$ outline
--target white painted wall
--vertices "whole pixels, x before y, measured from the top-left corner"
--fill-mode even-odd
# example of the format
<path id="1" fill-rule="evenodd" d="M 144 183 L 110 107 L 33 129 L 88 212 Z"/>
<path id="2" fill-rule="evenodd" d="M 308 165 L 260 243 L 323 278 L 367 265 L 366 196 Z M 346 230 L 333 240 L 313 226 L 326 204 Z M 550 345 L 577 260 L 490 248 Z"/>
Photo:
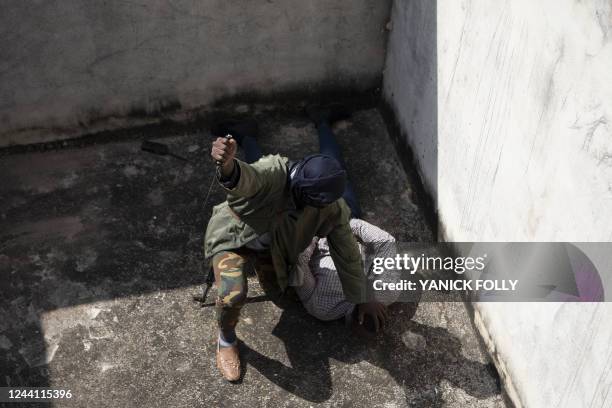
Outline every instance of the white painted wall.
<path id="1" fill-rule="evenodd" d="M 608 1 L 557 1 L 500 0 L 496 1 L 438 1 L 438 73 L 439 109 L 438 155 L 439 208 L 448 236 L 461 239 L 612 241 L 612 113 L 612 4 Z"/>
<path id="2" fill-rule="evenodd" d="M 108 1 L 63 0 L 59 1 L 21 1 L 1 2 L 0 14 L 0 145 L 31 143 L 73 136 L 103 128 L 124 126 L 123 118 L 135 112 L 142 116 L 155 116 L 166 107 L 179 107 L 183 110 L 205 107 L 219 98 L 249 92 L 258 95 L 297 90 L 302 92 L 333 86 L 367 89 L 378 86 L 384 61 L 385 27 L 389 16 L 390 0 L 182 0 Z"/>
<path id="3" fill-rule="evenodd" d="M 384 81 L 385 97 L 394 108 L 408 143 L 416 153 L 425 183 L 436 198 L 443 238 L 452 241 L 612 241 L 612 2 L 565 0 L 437 0 L 437 8 L 430 0 L 394 0 L 392 15 L 393 29 L 389 42 Z M 504 304 L 484 303 L 475 305 L 478 324 L 501 367 L 515 401 L 529 407 L 612 407 L 612 304 Z M 436 95 L 437 125 L 432 125 L 420 91 L 424 88 Z M 424 67 L 437 66 L 435 80 L 413 64 Z M 435 39 L 435 46 L 419 43 L 419 38 Z M 436 24 L 431 24 L 431 8 L 436 7 Z M 423 29 L 434 29 L 435 33 L 423 34 Z M 437 52 L 421 53 L 424 47 Z"/>

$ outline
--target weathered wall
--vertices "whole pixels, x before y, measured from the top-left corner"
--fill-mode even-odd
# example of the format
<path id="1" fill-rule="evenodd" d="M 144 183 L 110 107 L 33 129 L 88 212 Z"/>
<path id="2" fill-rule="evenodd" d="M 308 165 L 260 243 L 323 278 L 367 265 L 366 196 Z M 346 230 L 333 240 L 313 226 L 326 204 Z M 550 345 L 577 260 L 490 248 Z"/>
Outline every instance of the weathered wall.
<path id="1" fill-rule="evenodd" d="M 425 183 L 436 199 L 443 238 L 455 241 L 612 241 L 612 82 L 610 78 L 612 63 L 612 3 L 605 1 L 547 0 L 437 0 L 436 24 L 432 24 L 431 0 L 394 0 L 392 18 L 394 24 L 388 47 L 384 83 L 385 97 L 394 108 L 409 144 L 416 154 Z M 515 401 L 529 407 L 612 407 L 612 304 L 475 304 L 477 323 L 498 361 Z M 422 103 L 435 93 L 436 125 Z M 430 78 L 425 67 L 436 65 L 437 74 Z"/>
<path id="2" fill-rule="evenodd" d="M 411 147 L 418 165 L 418 170 L 425 185 L 434 195 L 437 190 L 437 156 L 438 152 L 437 137 L 437 96 L 436 1 L 406 0 L 393 2 L 391 21 L 384 72 L 383 91 L 393 110 L 406 139 L 407 144 Z"/>
<path id="3" fill-rule="evenodd" d="M 390 9 L 389 0 L 242 0 L 236 1 L 210 0 L 91 2 L 80 0 L 39 2 L 7 1 L 0 4 L 0 145 L 48 140 L 73 135 L 99 127 L 113 126 L 113 122 L 128 115 L 141 117 L 168 109 L 203 107 L 218 98 L 244 92 L 267 93 L 298 90 L 305 91 L 322 85 L 366 89 L 378 84 L 384 60 L 385 27 Z"/>

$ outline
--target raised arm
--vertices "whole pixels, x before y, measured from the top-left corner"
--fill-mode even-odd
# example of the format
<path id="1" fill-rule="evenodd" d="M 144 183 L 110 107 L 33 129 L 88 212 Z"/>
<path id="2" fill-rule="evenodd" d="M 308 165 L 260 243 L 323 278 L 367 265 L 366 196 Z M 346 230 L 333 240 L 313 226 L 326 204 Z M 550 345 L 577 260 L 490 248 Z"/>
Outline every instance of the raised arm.
<path id="1" fill-rule="evenodd" d="M 351 228 L 357 239 L 365 244 L 372 243 L 378 243 L 395 242 L 395 239 L 392 235 L 378 227 L 363 220 L 359 219 L 351 219 L 350 224 Z"/>
<path id="2" fill-rule="evenodd" d="M 250 197 L 256 194 L 262 188 L 262 181 L 254 167 L 235 158 L 237 147 L 236 140 L 231 138 L 219 137 L 213 142 L 211 150 L 211 157 L 219 164 L 217 168 L 217 178 L 222 187 L 230 194 L 241 197 Z"/>

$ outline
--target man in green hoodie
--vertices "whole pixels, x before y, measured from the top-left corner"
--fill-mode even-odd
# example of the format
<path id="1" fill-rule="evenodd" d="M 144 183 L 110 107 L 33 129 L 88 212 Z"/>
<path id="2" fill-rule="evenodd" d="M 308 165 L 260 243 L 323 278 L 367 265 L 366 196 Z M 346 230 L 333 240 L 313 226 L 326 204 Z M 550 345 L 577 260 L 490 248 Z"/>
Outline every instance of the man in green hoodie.
<path id="1" fill-rule="evenodd" d="M 217 180 L 227 193 L 227 200 L 214 208 L 206 231 L 205 244 L 205 256 L 212 259 L 218 293 L 216 308 L 219 331 L 217 350 L 217 365 L 222 375 L 230 382 L 240 378 L 240 365 L 235 328 L 247 295 L 246 262 L 252 262 L 262 288 L 276 305 L 282 307 L 287 303 L 286 289 L 299 255 L 310 243 L 313 237 L 327 237 L 331 255 L 339 276 L 346 300 L 358 305 L 358 317 L 360 324 L 365 319 L 372 319 L 377 327 L 386 319 L 386 309 L 381 303 L 366 301 L 366 283 L 359 248 L 349 224 L 351 210 L 345 200 L 352 201 L 352 189 L 347 186 L 347 176 L 330 128 L 332 113 L 321 109 L 312 116 L 317 126 L 322 154 L 310 155 L 295 163 L 280 155 L 270 155 L 248 164 L 261 153 L 253 151 L 256 126 L 248 123 L 223 125 L 217 134 L 232 133 L 233 138 L 218 137 L 212 144 L 211 156 L 218 163 Z M 235 158 L 238 143 L 245 149 L 246 162 Z M 336 148 L 325 149 L 328 145 Z"/>

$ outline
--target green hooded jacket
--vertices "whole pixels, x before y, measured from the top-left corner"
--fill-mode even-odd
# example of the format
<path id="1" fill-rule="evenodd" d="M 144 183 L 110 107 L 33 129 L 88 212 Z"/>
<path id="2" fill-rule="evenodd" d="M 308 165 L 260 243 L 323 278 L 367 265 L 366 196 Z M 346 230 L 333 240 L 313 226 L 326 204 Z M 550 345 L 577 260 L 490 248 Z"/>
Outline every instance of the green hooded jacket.
<path id="1" fill-rule="evenodd" d="M 204 248 L 206 258 L 210 258 L 218 252 L 240 248 L 253 239 L 267 232 L 271 233 L 271 243 L 270 250 L 279 285 L 284 290 L 288 284 L 288 277 L 300 254 L 310 243 L 314 236 L 327 237 L 331 255 L 340 278 L 345 296 L 348 301 L 357 304 L 365 302 L 366 294 L 366 281 L 358 245 L 349 225 L 350 210 L 342 198 L 322 208 L 307 207 L 297 210 L 289 192 L 287 158 L 276 155 L 267 155 L 251 165 L 235 158 L 240 172 L 238 182 L 233 188 L 229 189 L 220 184 L 227 193 L 227 200 L 213 208 L 213 212 L 206 231 Z"/>

